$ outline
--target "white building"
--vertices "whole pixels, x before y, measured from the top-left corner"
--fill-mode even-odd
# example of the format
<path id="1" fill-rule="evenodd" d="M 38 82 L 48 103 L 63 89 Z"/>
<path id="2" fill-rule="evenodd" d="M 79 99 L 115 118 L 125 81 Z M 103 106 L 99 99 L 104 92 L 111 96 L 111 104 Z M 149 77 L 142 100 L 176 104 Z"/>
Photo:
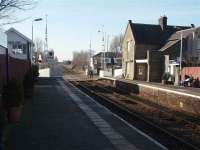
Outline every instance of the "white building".
<path id="1" fill-rule="evenodd" d="M 31 40 L 27 37 L 15 29 L 14 28 L 10 28 L 10 29 L 6 31 L 7 37 L 8 48 L 8 52 L 10 56 L 18 59 L 22 59 L 25 60 L 30 59 L 32 62 L 33 55 L 32 48 L 33 44 L 32 40 Z"/>
<path id="2" fill-rule="evenodd" d="M 0 55 L 2 55 L 6 54 L 7 42 L 7 36 L 1 28 L 0 31 Z"/>

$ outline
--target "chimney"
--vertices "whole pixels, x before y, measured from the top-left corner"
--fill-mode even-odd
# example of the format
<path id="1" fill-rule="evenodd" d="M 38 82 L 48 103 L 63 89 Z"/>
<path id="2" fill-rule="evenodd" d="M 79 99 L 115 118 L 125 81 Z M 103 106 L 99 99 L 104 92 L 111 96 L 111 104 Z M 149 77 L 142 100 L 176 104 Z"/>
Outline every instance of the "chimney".
<path id="1" fill-rule="evenodd" d="M 162 30 L 164 31 L 166 29 L 167 25 L 167 17 L 165 16 L 163 16 L 159 18 L 159 24 Z"/>
<path id="2" fill-rule="evenodd" d="M 195 28 L 195 25 L 193 24 L 190 25 L 192 26 L 190 27 Z"/>

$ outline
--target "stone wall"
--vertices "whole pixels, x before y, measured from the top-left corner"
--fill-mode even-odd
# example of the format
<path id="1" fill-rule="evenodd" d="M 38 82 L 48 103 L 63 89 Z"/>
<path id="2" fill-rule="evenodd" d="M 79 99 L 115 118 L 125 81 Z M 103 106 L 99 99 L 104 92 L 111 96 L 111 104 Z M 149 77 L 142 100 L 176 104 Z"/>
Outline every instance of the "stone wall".
<path id="1" fill-rule="evenodd" d="M 122 45 L 123 50 L 122 61 L 123 75 L 124 75 L 126 79 L 131 79 L 131 81 L 134 77 L 135 73 L 134 71 L 135 61 L 133 61 L 133 60 L 135 56 L 135 52 L 134 54 L 135 48 L 135 43 L 132 32 L 130 24 L 128 24 L 125 34 L 123 42 L 123 47 Z M 128 49 L 128 42 L 130 43 L 129 47 Z M 128 50 L 129 49 L 129 52 Z"/>
<path id="2" fill-rule="evenodd" d="M 184 93 L 185 92 L 177 92 L 172 89 L 168 90 L 163 88 L 158 88 L 158 87 L 147 84 L 133 83 L 116 80 L 114 82 L 113 80 L 113 85 L 121 90 L 123 89 L 125 91 L 136 95 L 142 98 L 146 99 L 155 103 L 171 109 L 176 111 L 183 112 L 190 115 L 196 115 L 200 116 L 200 96 L 196 96 Z"/>

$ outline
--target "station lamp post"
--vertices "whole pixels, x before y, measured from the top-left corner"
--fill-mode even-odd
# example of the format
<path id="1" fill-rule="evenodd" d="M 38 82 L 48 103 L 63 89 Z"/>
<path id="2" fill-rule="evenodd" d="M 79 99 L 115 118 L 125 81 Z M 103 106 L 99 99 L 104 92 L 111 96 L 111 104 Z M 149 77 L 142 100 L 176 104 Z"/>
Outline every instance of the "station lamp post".
<path id="1" fill-rule="evenodd" d="M 31 45 L 31 49 L 33 53 L 33 50 L 34 50 L 34 41 L 33 41 L 34 40 L 34 33 L 33 32 L 34 32 L 34 22 L 42 21 L 43 19 L 42 18 L 36 18 L 36 19 L 32 20 L 32 45 Z M 36 59 L 36 58 L 35 58 Z M 36 61 L 36 60 L 35 61 Z"/>
<path id="2" fill-rule="evenodd" d="M 105 41 L 106 32 L 104 32 L 104 26 L 102 26 L 102 30 L 98 30 L 99 33 L 102 33 L 102 44 L 103 58 L 103 63 L 102 67 L 104 71 L 105 69 L 105 56 L 106 58 L 105 53 L 105 47 L 106 49 L 105 44 L 106 44 Z"/>

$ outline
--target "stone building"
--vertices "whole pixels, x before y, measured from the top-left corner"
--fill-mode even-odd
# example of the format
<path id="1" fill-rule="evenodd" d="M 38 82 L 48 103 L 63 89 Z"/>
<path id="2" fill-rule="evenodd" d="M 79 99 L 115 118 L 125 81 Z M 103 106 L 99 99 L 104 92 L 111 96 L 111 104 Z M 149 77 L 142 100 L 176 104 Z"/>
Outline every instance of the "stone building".
<path id="1" fill-rule="evenodd" d="M 189 30 L 191 34 L 196 28 L 192 25 L 193 26 L 173 26 L 167 24 L 167 17 L 163 15 L 159 20 L 157 25 L 150 24 L 146 24 L 134 23 L 130 20 L 129 21 L 125 33 L 123 43 L 123 57 L 122 61 L 123 69 L 123 74 L 126 79 L 136 80 L 140 80 L 154 82 L 160 82 L 163 73 L 168 70 L 170 63 L 165 63 L 170 61 L 172 58 L 174 59 L 178 57 L 180 53 L 180 41 L 188 40 L 190 37 L 188 32 Z M 184 47 L 188 53 L 196 51 L 186 47 L 190 47 L 188 46 L 191 45 L 191 42 L 187 41 Z M 180 33 L 184 33 L 181 40 Z M 179 46 L 175 49 L 174 47 Z M 174 41 L 177 37 L 178 39 Z"/>

